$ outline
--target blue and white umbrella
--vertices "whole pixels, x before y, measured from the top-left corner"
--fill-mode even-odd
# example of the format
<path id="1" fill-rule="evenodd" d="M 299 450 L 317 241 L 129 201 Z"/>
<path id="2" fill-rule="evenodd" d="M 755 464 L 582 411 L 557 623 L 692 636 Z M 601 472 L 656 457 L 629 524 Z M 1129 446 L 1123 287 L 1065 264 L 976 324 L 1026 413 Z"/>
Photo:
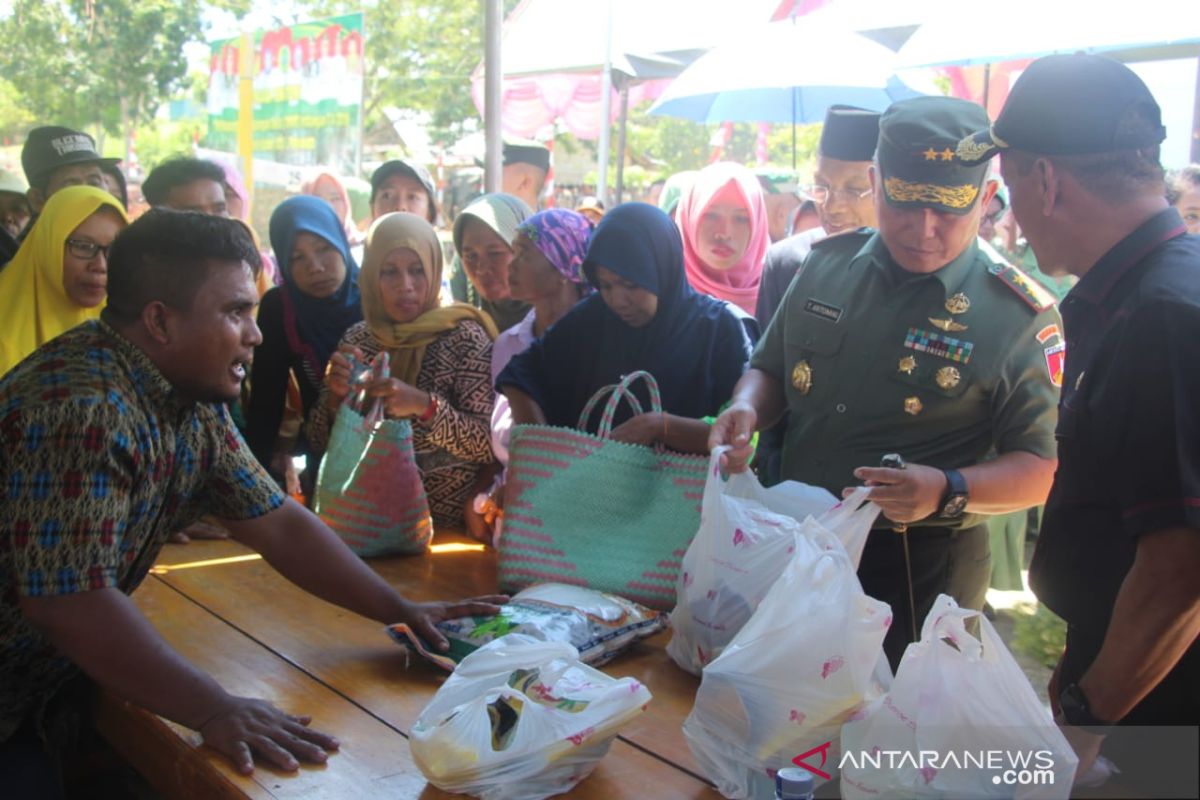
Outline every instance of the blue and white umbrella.
<path id="1" fill-rule="evenodd" d="M 847 104 L 881 112 L 895 100 L 940 93 L 923 70 L 896 73 L 896 53 L 857 32 L 800 17 L 768 23 L 752 32 L 742 32 L 736 40 L 713 48 L 685 69 L 652 106 L 648 113 L 709 123 L 731 121 L 797 123 L 820 122 L 830 105 Z"/>

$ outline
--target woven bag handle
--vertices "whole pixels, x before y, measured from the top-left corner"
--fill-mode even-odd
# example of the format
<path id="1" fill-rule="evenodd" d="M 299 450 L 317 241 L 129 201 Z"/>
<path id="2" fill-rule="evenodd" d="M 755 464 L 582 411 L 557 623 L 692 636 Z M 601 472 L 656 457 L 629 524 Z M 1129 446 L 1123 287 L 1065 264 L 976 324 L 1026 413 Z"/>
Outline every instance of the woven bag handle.
<path id="1" fill-rule="evenodd" d="M 662 412 L 662 404 L 660 391 L 656 379 L 648 372 L 640 370 L 629 374 L 623 378 L 613 391 L 603 412 L 597 434 L 602 438 L 609 438 L 611 434 L 612 424 L 621 399 L 625 398 L 634 410 L 635 416 L 644 413 L 640 403 L 632 391 L 632 385 L 639 379 L 645 382 L 650 396 L 651 405 L 650 412 Z"/>
<path id="2" fill-rule="evenodd" d="M 601 400 L 613 394 L 618 388 L 619 384 L 611 384 L 598 389 L 589 400 L 581 413 L 579 421 L 576 427 L 581 430 L 585 430 L 595 408 Z M 630 404 L 636 414 L 644 413 L 639 400 L 635 395 L 628 395 Z"/>

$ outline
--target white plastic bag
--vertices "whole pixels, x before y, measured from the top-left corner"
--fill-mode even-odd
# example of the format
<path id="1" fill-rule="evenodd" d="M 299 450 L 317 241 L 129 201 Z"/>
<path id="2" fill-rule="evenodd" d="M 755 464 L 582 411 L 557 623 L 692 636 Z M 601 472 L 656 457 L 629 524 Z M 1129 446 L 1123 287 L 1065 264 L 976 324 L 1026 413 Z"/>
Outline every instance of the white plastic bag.
<path id="1" fill-rule="evenodd" d="M 535 800 L 566 792 L 587 776 L 608 750 L 619 729 L 643 711 L 651 698 L 649 690 L 632 678 L 615 679 L 581 663 L 574 647 L 562 642 L 545 642 L 520 634 L 510 634 L 493 641 L 466 657 L 432 698 L 413 727 L 409 740 L 415 764 L 432 784 L 446 791 L 476 795 L 487 800 Z"/>
<path id="2" fill-rule="evenodd" d="M 758 607 L 787 564 L 802 520 L 812 515 L 842 540 L 856 568 L 872 524 L 880 509 L 865 500 L 870 489 L 863 487 L 842 503 L 824 489 L 788 480 L 767 490 L 750 471 L 729 475 L 721 472 L 718 461 L 728 448 L 720 447 L 712 453 L 704 495 L 700 527 L 683 560 L 677 591 L 677 605 L 671 614 L 672 638 L 666 651 L 680 667 L 696 675 L 720 653 Z"/>
<path id="3" fill-rule="evenodd" d="M 814 748 L 830 743 L 829 757 L 834 757 L 842 723 L 883 693 L 891 676 L 881 646 L 892 616 L 888 605 L 865 595 L 847 553 L 838 538 L 809 517 L 795 538 L 795 553 L 754 614 L 719 657 L 706 666 L 693 710 L 684 724 L 685 737 L 700 766 L 725 797 L 773 797 L 773 773 Z"/>
<path id="4" fill-rule="evenodd" d="M 950 596 L 940 595 L 924 622 L 921 640 L 908 645 L 888 695 L 873 706 L 865 719 L 848 723 L 843 729 L 842 793 L 844 798 L 931 798 L 954 797 L 985 798 L 1068 798 L 1078 759 L 990 622 L 977 611 L 959 608 Z M 965 629 L 965 621 L 978 616 L 981 635 L 978 640 Z"/>

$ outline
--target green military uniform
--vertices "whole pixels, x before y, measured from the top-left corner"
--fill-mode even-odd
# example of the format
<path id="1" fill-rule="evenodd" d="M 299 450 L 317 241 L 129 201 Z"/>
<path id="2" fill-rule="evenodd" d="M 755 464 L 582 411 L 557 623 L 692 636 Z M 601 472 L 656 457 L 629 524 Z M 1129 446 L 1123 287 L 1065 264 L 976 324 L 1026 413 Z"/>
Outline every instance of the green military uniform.
<path id="1" fill-rule="evenodd" d="M 785 438 L 781 477 L 822 486 L 836 493 L 857 483 L 852 473 L 856 467 L 877 465 L 883 454 L 897 451 L 909 462 L 956 469 L 978 463 L 992 452 L 1027 451 L 1044 458 L 1054 458 L 1057 391 L 1045 351 L 1063 344 L 1060 321 L 1051 296 L 1014 267 L 991 259 L 975 245 L 938 271 L 927 275 L 907 273 L 894 264 L 878 233 L 866 231 L 833 236 L 817 243 L 751 358 L 751 366 L 777 377 L 783 384 L 792 421 Z M 956 528 L 978 523 L 981 518 L 969 515 L 956 522 Z"/>
<path id="2" fill-rule="evenodd" d="M 1015 450 L 1054 459 L 1057 398 L 1065 346 L 1053 297 L 1036 282 L 973 240 L 958 257 L 929 274 L 907 271 L 894 261 L 880 232 L 862 231 L 829 238 L 815 245 L 751 358 L 751 365 L 781 381 L 790 414 L 781 463 L 781 477 L 821 486 L 838 495 L 843 488 L 859 484 L 853 470 L 878 465 L 884 454 L 899 453 L 907 462 L 954 471 Z M 859 576 L 867 593 L 892 605 L 894 620 L 884 647 L 894 667 L 939 592 L 953 595 L 962 606 L 982 607 L 989 571 L 988 540 L 983 516 L 969 514 L 954 518 L 932 518 L 912 523 L 906 538 L 897 535 L 882 515 L 864 550 Z M 880 120 L 879 181 L 886 202 L 895 209 L 931 209 L 946 216 L 976 213 L 986 170 L 964 166 L 954 155 L 956 142 L 988 119 L 980 106 L 950 98 L 923 98 L 894 104 Z"/>

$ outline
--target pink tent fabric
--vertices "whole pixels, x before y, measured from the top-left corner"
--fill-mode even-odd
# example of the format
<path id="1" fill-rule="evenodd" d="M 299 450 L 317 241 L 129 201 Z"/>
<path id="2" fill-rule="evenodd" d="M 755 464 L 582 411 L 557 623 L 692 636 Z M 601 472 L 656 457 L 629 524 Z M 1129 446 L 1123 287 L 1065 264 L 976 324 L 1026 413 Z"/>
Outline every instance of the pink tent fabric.
<path id="1" fill-rule="evenodd" d="M 576 137 L 582 139 L 599 139 L 601 127 L 602 101 L 601 76 L 597 73 L 558 73 L 527 77 L 505 79 L 502 88 L 502 125 L 505 136 L 532 138 L 540 130 L 558 120 Z M 644 101 L 656 99 L 671 81 L 655 80 L 633 85 L 629 90 L 629 103 L 631 108 Z M 472 96 L 481 116 L 484 110 L 484 83 L 481 73 L 472 78 Z M 611 106 L 613 123 L 619 114 L 619 101 L 614 90 Z"/>

